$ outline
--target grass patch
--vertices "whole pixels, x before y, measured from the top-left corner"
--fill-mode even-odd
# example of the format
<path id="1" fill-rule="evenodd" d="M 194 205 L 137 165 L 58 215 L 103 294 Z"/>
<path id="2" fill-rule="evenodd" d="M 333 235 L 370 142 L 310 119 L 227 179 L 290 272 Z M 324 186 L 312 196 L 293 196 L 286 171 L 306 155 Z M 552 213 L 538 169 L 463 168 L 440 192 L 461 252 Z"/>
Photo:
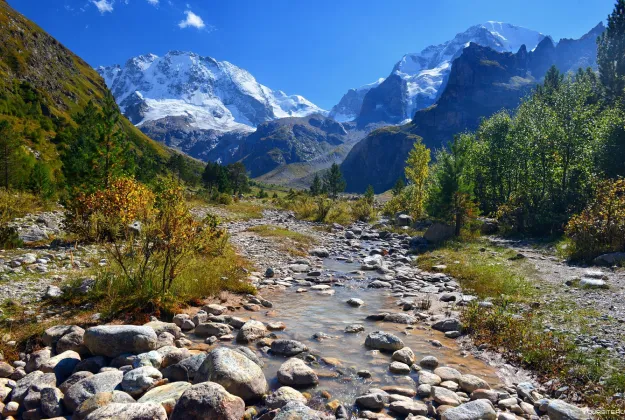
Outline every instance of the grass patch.
<path id="1" fill-rule="evenodd" d="M 443 271 L 459 281 L 464 290 L 475 294 L 480 298 L 496 298 L 502 295 L 514 301 L 526 301 L 534 295 L 534 288 L 532 282 L 527 279 L 529 269 L 522 259 L 517 259 L 516 252 L 502 248 L 488 247 L 486 242 L 480 241 L 463 242 L 457 241 L 449 241 L 445 246 L 426 253 L 420 256 L 417 261 L 419 268 L 432 271 L 433 267 L 441 264 L 447 266 Z"/>
<path id="2" fill-rule="evenodd" d="M 519 258 L 515 251 L 493 246 L 481 239 L 466 242 L 452 241 L 437 249 L 420 256 L 417 262 L 420 268 L 432 270 L 433 266 L 443 264 L 447 266 L 443 271 L 457 279 L 465 291 L 492 302 L 493 307 L 484 307 L 473 303 L 461 309 L 461 319 L 466 331 L 470 334 L 475 345 L 484 345 L 504 355 L 507 360 L 514 364 L 531 370 L 545 382 L 551 380 L 551 392 L 563 386 L 569 386 L 567 395 L 583 403 L 606 411 L 597 418 L 608 419 L 622 418 L 611 414 L 608 410 L 625 409 L 624 401 L 613 396 L 625 392 L 624 363 L 603 349 L 589 349 L 581 351 L 575 341 L 577 333 L 592 334 L 600 314 L 592 308 L 581 308 L 564 298 L 552 301 L 547 305 L 533 305 L 537 297 L 534 286 L 536 274 L 524 258 Z M 547 325 L 555 325 L 558 330 L 548 329 Z"/>
<path id="3" fill-rule="evenodd" d="M 248 267 L 249 263 L 236 253 L 230 245 L 225 245 L 222 252 L 215 256 L 197 256 L 186 266 L 166 293 L 160 293 L 155 290 L 158 286 L 157 282 L 150 281 L 149 275 L 147 280 L 138 288 L 119 267 L 112 265 L 96 271 L 92 277 L 96 282 L 88 293 L 83 295 L 78 293 L 78 288 L 85 277 L 84 273 L 66 282 L 70 292 L 63 295 L 59 303 L 73 306 L 92 305 L 94 309 L 102 314 L 103 321 L 119 319 L 125 322 L 148 322 L 150 315 L 165 317 L 171 316 L 187 306 L 198 302 L 209 297 L 217 297 L 224 291 L 255 294 L 256 290 L 252 284 L 248 282 L 244 268 Z"/>
<path id="4" fill-rule="evenodd" d="M 267 208 L 267 205 L 255 200 L 253 201 L 235 201 L 227 205 L 218 205 L 216 207 L 224 211 L 227 215 L 222 219 L 229 221 L 242 221 L 262 218 L 263 210 Z"/>
<path id="5" fill-rule="evenodd" d="M 311 236 L 301 233 L 288 230 L 277 226 L 269 225 L 259 225 L 248 228 L 247 231 L 255 233 L 260 236 L 264 237 L 273 238 L 278 242 L 282 251 L 294 256 L 306 256 L 308 248 L 315 244 L 316 240 Z"/>

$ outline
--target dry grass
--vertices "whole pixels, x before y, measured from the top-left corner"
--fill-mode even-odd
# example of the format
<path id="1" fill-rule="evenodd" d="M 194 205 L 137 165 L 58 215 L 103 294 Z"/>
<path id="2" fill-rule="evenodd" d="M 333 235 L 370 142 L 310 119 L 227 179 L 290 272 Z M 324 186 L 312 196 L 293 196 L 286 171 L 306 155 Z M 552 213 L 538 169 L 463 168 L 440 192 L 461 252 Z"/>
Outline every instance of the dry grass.
<path id="1" fill-rule="evenodd" d="M 311 236 L 272 225 L 259 225 L 248 228 L 247 231 L 252 232 L 260 236 L 275 239 L 282 251 L 294 256 L 303 256 L 308 255 L 308 249 L 317 242 L 316 240 Z"/>

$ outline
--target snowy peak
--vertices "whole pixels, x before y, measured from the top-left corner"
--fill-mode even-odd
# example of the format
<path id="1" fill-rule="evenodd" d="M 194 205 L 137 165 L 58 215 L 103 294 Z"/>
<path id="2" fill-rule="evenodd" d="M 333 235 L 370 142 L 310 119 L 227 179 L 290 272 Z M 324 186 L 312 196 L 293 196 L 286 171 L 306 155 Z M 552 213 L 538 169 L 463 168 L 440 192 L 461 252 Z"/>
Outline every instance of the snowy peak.
<path id="1" fill-rule="evenodd" d="M 131 58 L 122 66 L 101 67 L 97 69 L 114 95 L 122 111 L 135 124 L 140 126 L 147 122 L 169 117 L 185 117 L 192 127 L 199 129 L 226 131 L 251 131 L 260 123 L 278 118 L 293 116 L 297 117 L 326 112 L 299 95 L 288 95 L 280 91 L 275 91 L 257 82 L 253 75 L 231 63 L 182 51 L 171 51 L 162 57 L 152 54 L 143 55 Z"/>
<path id="2" fill-rule="evenodd" d="M 533 50 L 545 36 L 538 32 L 525 28 L 502 22 L 489 21 L 481 25 L 486 29 L 501 42 L 502 47 L 506 50 L 512 52 L 517 52 L 523 44 L 529 51 Z"/>
<path id="3" fill-rule="evenodd" d="M 545 36 L 539 32 L 502 22 L 489 21 L 482 24 L 474 25 L 443 44 L 428 46 L 419 53 L 406 54 L 394 66 L 390 77 L 376 83 L 354 90 L 350 90 L 333 109 L 330 116 L 343 117 L 342 121 L 357 119 L 364 124 L 374 122 L 399 123 L 411 118 L 417 110 L 430 106 L 436 101 L 445 85 L 452 63 L 471 42 L 491 48 L 499 52 L 517 52 L 524 44 L 528 50 L 533 50 Z M 359 96 L 354 92 L 364 92 Z"/>

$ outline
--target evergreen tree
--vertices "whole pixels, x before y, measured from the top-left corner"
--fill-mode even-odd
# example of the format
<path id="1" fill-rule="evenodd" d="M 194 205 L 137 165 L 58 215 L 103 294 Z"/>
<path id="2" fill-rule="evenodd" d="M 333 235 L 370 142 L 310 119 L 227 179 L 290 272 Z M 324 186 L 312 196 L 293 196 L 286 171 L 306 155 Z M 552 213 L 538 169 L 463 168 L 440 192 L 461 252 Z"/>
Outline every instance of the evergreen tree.
<path id="1" fill-rule="evenodd" d="M 47 200 L 51 199 L 54 195 L 55 190 L 52 178 L 52 171 L 50 166 L 38 160 L 35 164 L 32 171 L 29 182 L 29 187 L 32 192 Z"/>
<path id="2" fill-rule="evenodd" d="M 402 178 L 398 178 L 392 189 L 392 194 L 394 197 L 398 196 L 402 192 L 405 187 L 405 183 Z"/>
<path id="3" fill-rule="evenodd" d="M 182 155 L 177 153 L 173 153 L 167 163 L 168 168 L 173 172 L 174 176 L 176 176 L 179 183 L 183 180 L 187 180 L 189 177 L 188 170 L 188 166 L 185 157 Z"/>
<path id="4" fill-rule="evenodd" d="M 337 198 L 339 193 L 345 191 L 346 183 L 341 172 L 338 164 L 333 163 L 329 171 L 325 174 L 324 179 L 324 188 L 327 192 L 333 199 Z"/>
<path id="5" fill-rule="evenodd" d="M 537 91 L 539 95 L 543 95 L 548 101 L 553 97 L 554 93 L 558 91 L 562 84 L 564 80 L 564 74 L 562 74 L 554 64 L 548 70 L 544 78 L 543 84 L 537 87 Z"/>
<path id="6" fill-rule="evenodd" d="M 368 204 L 373 205 L 375 195 L 374 188 L 372 185 L 368 185 L 364 195 L 365 200 Z"/>
<path id="7" fill-rule="evenodd" d="M 310 190 L 310 195 L 313 196 L 317 196 L 321 194 L 322 190 L 322 185 L 321 180 L 318 174 L 315 174 L 315 176 L 311 185 Z"/>
<path id="8" fill-rule="evenodd" d="M 6 189 L 9 189 L 15 180 L 19 164 L 19 157 L 18 152 L 22 142 L 13 129 L 12 125 L 8 121 L 4 120 L 0 122 L 0 186 Z"/>
<path id="9" fill-rule="evenodd" d="M 470 175 L 469 158 L 474 142 L 474 136 L 466 134 L 462 134 L 454 139 L 448 150 L 441 150 L 437 155 L 437 162 L 435 171 L 433 175 L 433 183 L 428 200 L 428 214 L 453 223 L 456 236 L 458 235 L 467 218 L 473 211 L 473 185 Z"/>
<path id="10" fill-rule="evenodd" d="M 120 118 L 121 114 L 113 96 L 109 92 L 105 97 L 101 112 L 101 120 L 99 126 L 100 136 L 96 144 L 97 158 L 95 165 L 104 184 L 105 188 L 109 186 L 112 180 L 124 174 L 126 160 L 129 150 L 126 148 L 127 144 L 127 138 L 125 134 L 119 127 Z"/>
<path id="11" fill-rule="evenodd" d="M 243 163 L 239 162 L 237 162 L 227 166 L 229 180 L 234 194 L 241 194 L 249 191 L 249 181 L 246 169 Z"/>
<path id="12" fill-rule="evenodd" d="M 218 184 L 219 178 L 219 170 L 220 164 L 212 162 L 208 162 L 202 175 L 202 179 L 205 187 L 211 195 L 215 189 L 218 189 L 219 183 Z"/>
<path id="13" fill-rule="evenodd" d="M 608 22 L 606 30 L 597 40 L 598 46 L 597 61 L 601 80 L 605 88 L 609 100 L 614 101 L 625 96 L 625 0 L 617 0 L 613 12 L 608 18 Z"/>
<path id="14" fill-rule="evenodd" d="M 78 127 L 69 137 L 70 141 L 69 146 L 62 155 L 64 176 L 70 188 L 89 192 L 107 187 L 111 180 L 129 172 L 134 173 L 134 166 L 125 133 L 119 127 L 120 114 L 112 96 L 108 95 L 105 99 L 101 112 L 91 101 L 75 119 Z"/>

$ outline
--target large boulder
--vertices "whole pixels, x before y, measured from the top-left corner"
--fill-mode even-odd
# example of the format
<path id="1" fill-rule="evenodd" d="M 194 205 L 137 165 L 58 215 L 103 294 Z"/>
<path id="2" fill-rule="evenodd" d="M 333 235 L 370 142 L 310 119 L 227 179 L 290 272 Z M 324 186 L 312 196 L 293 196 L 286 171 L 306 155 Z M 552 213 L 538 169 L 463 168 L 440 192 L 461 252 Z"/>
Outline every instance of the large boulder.
<path id="1" fill-rule="evenodd" d="M 41 365 L 40 370 L 45 373 L 54 373 L 59 384 L 66 380 L 74 371 L 75 367 L 79 364 L 81 360 L 80 356 L 76 351 L 68 350 L 47 360 Z"/>
<path id="2" fill-rule="evenodd" d="M 392 313 L 385 315 L 383 321 L 386 322 L 402 324 L 413 324 L 417 322 L 416 317 L 412 315 L 404 313 Z"/>
<path id="3" fill-rule="evenodd" d="M 181 381 L 167 384 L 154 388 L 146 392 L 138 401 L 140 403 L 154 403 L 162 405 L 168 415 L 171 415 L 179 399 L 186 390 L 192 386 L 190 383 Z"/>
<path id="4" fill-rule="evenodd" d="M 428 242 L 437 243 L 443 242 L 450 239 L 454 236 L 454 227 L 445 224 L 439 223 L 434 223 L 427 229 L 423 236 Z"/>
<path id="5" fill-rule="evenodd" d="M 567 403 L 561 400 L 555 399 L 551 400 L 547 406 L 547 413 L 550 420 L 585 420 L 590 418 L 586 412 L 580 408 Z"/>
<path id="6" fill-rule="evenodd" d="M 362 395 L 356 398 L 355 403 L 360 407 L 369 410 L 373 410 L 377 411 L 382 409 L 388 403 L 389 399 L 388 395 L 383 392 L 373 392 L 373 391 L 368 394 Z"/>
<path id="7" fill-rule="evenodd" d="M 410 365 L 414 364 L 416 360 L 416 356 L 415 356 L 413 351 L 408 347 L 403 347 L 403 348 L 394 352 L 392 356 L 392 360 L 393 360 Z"/>
<path id="8" fill-rule="evenodd" d="M 64 336 L 73 332 L 84 333 L 84 329 L 78 326 L 74 325 L 58 325 L 46 329 L 42 336 L 43 343 L 47 346 L 54 347 L 59 340 Z"/>
<path id="9" fill-rule="evenodd" d="M 406 416 L 410 415 L 417 416 L 426 416 L 428 412 L 428 406 L 421 401 L 407 400 L 398 400 L 390 403 L 389 407 L 390 411 Z"/>
<path id="10" fill-rule="evenodd" d="M 609 253 L 601 255 L 597 257 L 592 262 L 597 265 L 609 266 L 620 265 L 625 265 L 625 252 L 615 252 L 613 253 Z"/>
<path id="11" fill-rule="evenodd" d="M 155 320 L 144 324 L 144 327 L 148 327 L 153 329 L 158 337 L 165 332 L 169 333 L 177 339 L 181 337 L 182 332 L 180 328 L 174 323 L 169 323 L 161 321 Z"/>
<path id="12" fill-rule="evenodd" d="M 298 341 L 294 340 L 283 339 L 279 339 L 271 342 L 271 352 L 275 354 L 289 357 L 294 356 L 303 352 L 308 351 L 308 347 L 304 344 Z"/>
<path id="13" fill-rule="evenodd" d="M 124 374 L 121 384 L 122 389 L 130 395 L 136 398 L 153 386 L 162 379 L 162 375 L 159 370 L 151 366 L 144 366 L 130 370 Z"/>
<path id="14" fill-rule="evenodd" d="M 262 322 L 254 320 L 249 320 L 242 326 L 237 335 L 236 340 L 242 343 L 249 343 L 257 340 L 266 336 L 268 332 L 265 326 Z"/>
<path id="15" fill-rule="evenodd" d="M 207 381 L 215 382 L 221 385 L 229 392 L 247 401 L 252 401 L 260 398 L 268 391 L 268 385 L 265 377 L 260 367 L 248 358 L 239 352 L 226 348 L 217 348 L 208 353 L 206 358 L 194 378 L 194 383 L 199 383 Z"/>
<path id="16" fill-rule="evenodd" d="M 293 388 L 287 386 L 283 386 L 278 389 L 270 394 L 266 395 L 264 401 L 266 406 L 271 409 L 275 409 L 283 407 L 292 401 L 298 401 L 304 404 L 306 404 L 307 401 L 303 394 Z"/>
<path id="17" fill-rule="evenodd" d="M 120 385 L 123 379 L 123 373 L 120 371 L 105 371 L 81 380 L 69 388 L 63 399 L 64 404 L 68 411 L 73 412 L 77 409 L 80 404 L 95 394 L 102 392 L 110 392 L 116 390 Z"/>
<path id="18" fill-rule="evenodd" d="M 137 354 L 155 350 L 157 346 L 157 335 L 151 327 L 144 326 L 122 325 L 103 325 L 89 328 L 85 331 L 84 338 L 84 343 L 92 354 L 105 356 L 113 358 L 126 353 Z"/>
<path id="19" fill-rule="evenodd" d="M 167 379 L 171 382 L 182 381 L 193 381 L 198 371 L 206 358 L 207 354 L 205 353 L 201 353 L 184 359 L 177 363 L 169 366 L 162 370 L 163 377 Z"/>
<path id="20" fill-rule="evenodd" d="M 179 399 L 171 415 L 170 420 L 202 420 L 206 419 L 217 420 L 239 420 L 243 417 L 245 410 L 245 402 L 240 398 L 231 394 L 222 386 L 213 382 L 203 382 L 192 386 L 185 391 Z"/>
<path id="21" fill-rule="evenodd" d="M 134 403 L 135 401 L 131 396 L 124 392 L 120 391 L 112 391 L 110 392 L 101 392 L 93 395 L 80 404 L 74 412 L 72 416 L 72 420 L 83 420 L 91 413 L 111 403 Z"/>
<path id="22" fill-rule="evenodd" d="M 443 332 L 454 331 L 462 331 L 462 326 L 459 320 L 455 318 L 447 318 L 436 322 L 432 326 L 433 329 Z"/>
<path id="23" fill-rule="evenodd" d="M 411 226 L 413 221 L 412 217 L 410 215 L 403 213 L 397 213 L 395 216 L 395 223 L 396 225 L 401 227 L 406 226 Z"/>
<path id="24" fill-rule="evenodd" d="M 28 374 L 22 378 L 16 381 L 16 384 L 11 395 L 11 401 L 21 404 L 28 392 L 32 389 L 37 392 L 46 387 L 56 387 L 56 376 L 52 373 L 44 373 L 37 370 Z"/>
<path id="25" fill-rule="evenodd" d="M 469 394 L 478 389 L 491 389 L 488 383 L 482 379 L 474 375 L 466 374 L 460 377 L 458 382 L 461 390 Z"/>
<path id="26" fill-rule="evenodd" d="M 441 387 L 437 386 L 432 386 L 431 391 L 431 396 L 434 401 L 441 405 L 456 406 L 460 405 L 461 401 L 458 395 L 454 392 L 446 388 Z"/>
<path id="27" fill-rule="evenodd" d="M 296 358 L 291 358 L 283 363 L 280 367 L 277 373 L 278 380 L 282 385 L 297 386 L 308 386 L 316 384 L 319 382 L 317 374 L 301 360 Z"/>
<path id="28" fill-rule="evenodd" d="M 167 414 L 162 406 L 152 403 L 111 403 L 94 411 L 87 416 L 85 420 L 148 420 L 167 420 Z"/>
<path id="29" fill-rule="evenodd" d="M 62 416 L 64 410 L 62 403 L 63 394 L 58 388 L 52 387 L 46 387 L 41 390 L 40 394 L 41 400 L 40 405 L 42 413 L 48 418 L 52 418 Z"/>
<path id="30" fill-rule="evenodd" d="M 333 419 L 336 417 L 326 415 L 307 406 L 300 401 L 292 401 L 279 410 L 273 420 L 326 420 Z"/>
<path id="31" fill-rule="evenodd" d="M 441 420 L 494 420 L 498 418 L 491 402 L 485 399 L 478 399 L 449 409 L 444 412 L 441 417 Z"/>
<path id="32" fill-rule="evenodd" d="M 194 333 L 201 337 L 208 337 L 212 336 L 221 337 L 228 334 L 232 333 L 232 328 L 229 324 L 210 322 L 205 322 L 207 323 L 202 323 L 196 326 Z"/>
<path id="33" fill-rule="evenodd" d="M 403 341 L 395 335 L 381 331 L 376 331 L 369 333 L 367 337 L 366 336 L 365 346 L 375 349 L 382 350 L 394 351 L 402 349 L 404 345 Z"/>

